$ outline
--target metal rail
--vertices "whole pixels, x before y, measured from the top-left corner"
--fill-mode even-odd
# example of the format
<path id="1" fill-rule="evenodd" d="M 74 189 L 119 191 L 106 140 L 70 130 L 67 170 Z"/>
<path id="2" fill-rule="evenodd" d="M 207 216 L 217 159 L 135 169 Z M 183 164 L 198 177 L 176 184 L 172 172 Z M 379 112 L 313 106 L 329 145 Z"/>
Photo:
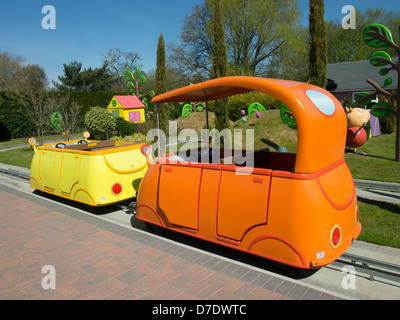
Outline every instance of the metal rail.
<path id="1" fill-rule="evenodd" d="M 393 283 L 387 283 L 393 285 L 400 286 L 400 266 L 372 259 L 349 254 L 345 253 L 330 265 L 342 268 L 345 266 L 351 266 L 360 274 L 366 274 L 371 281 L 382 281 L 379 279 L 387 280 Z M 28 183 L 30 179 L 30 175 L 13 169 L 0 169 L 0 173 L 9 177 L 23 181 Z M 132 212 L 136 211 L 136 201 L 127 201 L 116 205 L 119 208 L 127 212 Z M 375 188 L 375 184 L 370 184 L 368 182 L 363 183 L 363 187 Z M 386 184 L 378 184 L 382 188 L 386 187 Z M 393 190 L 397 191 L 398 186 L 394 186 Z M 361 183 L 357 181 L 355 186 L 359 186 Z M 392 186 L 388 184 L 389 188 Z"/>
<path id="2" fill-rule="evenodd" d="M 331 265 L 343 268 L 345 266 L 352 266 L 358 274 L 363 274 L 368 276 L 370 281 L 375 281 L 388 280 L 393 283 L 384 283 L 400 286 L 400 266 L 393 264 L 385 262 L 346 253 L 336 260 Z"/>
<path id="3" fill-rule="evenodd" d="M 30 179 L 30 175 L 27 173 L 22 172 L 12 169 L 1 169 L 0 167 L 0 174 L 2 174 L 10 177 L 16 179 L 23 181 L 28 183 Z"/>
<path id="4" fill-rule="evenodd" d="M 392 192 L 396 192 L 400 193 L 400 184 L 398 183 L 385 183 L 381 182 L 367 181 L 355 180 L 354 182 L 356 188 L 363 189 L 380 190 L 384 190 Z"/>

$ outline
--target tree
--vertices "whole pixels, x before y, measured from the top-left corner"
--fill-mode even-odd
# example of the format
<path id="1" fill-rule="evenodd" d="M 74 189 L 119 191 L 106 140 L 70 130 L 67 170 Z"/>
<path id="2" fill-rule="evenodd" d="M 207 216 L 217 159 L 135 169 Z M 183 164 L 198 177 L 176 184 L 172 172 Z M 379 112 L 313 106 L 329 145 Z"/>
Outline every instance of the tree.
<path id="1" fill-rule="evenodd" d="M 24 60 L 23 58 L 19 56 L 15 56 L 7 52 L 0 52 L 0 91 L 8 91 L 9 89 L 9 83 L 16 73 L 22 68 L 22 64 Z"/>
<path id="2" fill-rule="evenodd" d="M 376 48 L 391 48 L 395 50 L 399 58 L 396 63 L 386 51 L 378 51 L 373 54 L 370 59 L 371 64 L 376 67 L 382 68 L 379 72 L 380 75 L 385 76 L 394 69 L 397 73 L 397 78 L 398 84 L 397 91 L 393 93 L 385 89 L 389 85 L 393 83 L 392 78 L 388 78 L 387 77 L 382 87 L 375 82 L 368 78 L 367 82 L 376 90 L 371 93 L 364 92 L 360 93 L 356 96 L 356 101 L 362 105 L 368 105 L 379 93 L 388 99 L 393 99 L 395 102 L 395 107 L 386 102 L 379 102 L 371 107 L 371 113 L 378 117 L 386 116 L 391 114 L 396 116 L 396 148 L 395 157 L 396 161 L 400 162 L 400 45 L 395 43 L 389 29 L 382 25 L 373 23 L 367 26 L 363 32 L 363 39 L 366 45 Z M 398 29 L 400 33 L 400 25 Z"/>
<path id="3" fill-rule="evenodd" d="M 300 14 L 295 1 L 286 0 L 282 1 L 268 0 L 220 0 L 222 22 L 224 29 L 228 63 L 227 68 L 227 75 L 247 75 L 264 76 L 272 68 L 271 60 L 279 54 L 279 49 L 288 45 L 290 39 L 301 37 L 301 33 L 297 32 L 300 25 Z M 192 75 L 192 82 L 199 80 L 209 79 L 212 65 L 213 47 L 213 21 L 215 0 L 207 0 L 201 5 L 194 5 L 193 13 L 185 18 L 181 34 L 181 45 L 170 45 L 171 56 L 171 62 L 184 73 Z"/>
<path id="4" fill-rule="evenodd" d="M 17 111 L 24 115 L 35 125 L 37 134 L 38 141 L 43 145 L 43 138 L 45 134 L 46 130 L 51 128 L 51 115 L 55 112 L 57 107 L 59 103 L 59 99 L 53 98 L 50 97 L 49 93 L 42 91 L 36 92 L 31 91 L 23 93 L 15 94 L 8 93 L 9 100 L 21 106 Z"/>
<path id="5" fill-rule="evenodd" d="M 115 85 L 113 86 L 113 90 L 122 91 L 126 90 L 124 78 L 124 70 L 135 70 L 143 66 L 138 61 L 142 60 L 138 53 L 131 52 L 122 50 L 118 48 L 111 48 L 103 55 L 104 63 L 108 65 L 111 72 L 117 80 Z"/>
<path id="6" fill-rule="evenodd" d="M 375 9 L 369 8 L 364 11 L 356 10 L 356 18 L 357 28 L 344 30 L 339 19 L 327 21 L 327 32 L 328 54 L 328 63 L 337 63 L 364 60 L 368 60 L 374 52 L 374 48 L 369 46 L 365 46 L 362 37 L 362 31 L 369 25 L 379 20 L 384 21 L 386 26 L 391 30 L 396 30 L 400 17 L 400 11 L 389 10 L 380 8 Z M 393 48 L 387 48 L 387 51 L 390 55 L 395 56 L 396 52 Z M 398 34 L 394 34 L 394 40 L 399 41 L 400 37 Z"/>
<path id="7" fill-rule="evenodd" d="M 64 75 L 58 77 L 62 84 L 61 85 L 54 81 L 52 82 L 56 88 L 61 91 L 75 90 L 80 91 L 104 91 L 111 88 L 110 87 L 117 81 L 112 75 L 108 73 L 108 66 L 105 62 L 102 67 L 94 69 L 91 68 L 82 70 L 82 64 L 76 61 L 72 61 L 69 65 L 64 64 Z"/>
<path id="8" fill-rule="evenodd" d="M 310 46 L 309 77 L 309 82 L 322 88 L 325 88 L 327 83 L 327 49 L 326 26 L 324 15 L 324 0 L 310 0 L 309 30 L 311 38 Z"/>
<path id="9" fill-rule="evenodd" d="M 155 91 L 157 95 L 167 92 L 166 73 L 166 57 L 165 44 L 164 39 L 162 34 L 161 34 L 158 41 L 157 52 L 157 65 L 156 72 L 155 87 Z M 159 110 L 159 117 L 160 127 L 166 134 L 168 131 L 168 105 L 164 104 Z"/>
<path id="10" fill-rule="evenodd" d="M 110 134 L 116 129 L 116 119 L 107 109 L 100 107 L 92 107 L 86 114 L 84 120 L 86 126 L 89 131 L 92 135 L 97 137 L 109 139 Z"/>
<path id="11" fill-rule="evenodd" d="M 47 76 L 43 68 L 36 64 L 28 64 L 20 68 L 12 77 L 9 82 L 8 87 L 9 91 L 20 92 L 37 92 L 45 90 L 48 84 Z"/>
<path id="12" fill-rule="evenodd" d="M 220 2 L 219 0 L 215 0 L 215 8 L 213 24 L 213 50 L 211 76 L 213 79 L 227 76 L 226 75 L 227 61 L 227 57 L 224 30 L 222 20 Z M 219 99 L 215 101 L 215 128 L 220 131 L 224 129 L 229 127 L 228 112 L 227 103 L 227 99 Z"/>
<path id="13" fill-rule="evenodd" d="M 59 96 L 53 93 L 49 98 L 50 102 L 56 107 L 53 108 L 55 113 L 60 117 L 62 123 L 62 127 L 61 132 L 68 132 L 73 133 L 76 128 L 77 124 L 79 120 L 79 115 L 83 107 L 74 101 L 70 99 L 70 94 Z M 53 113 L 52 118 L 57 115 Z"/>

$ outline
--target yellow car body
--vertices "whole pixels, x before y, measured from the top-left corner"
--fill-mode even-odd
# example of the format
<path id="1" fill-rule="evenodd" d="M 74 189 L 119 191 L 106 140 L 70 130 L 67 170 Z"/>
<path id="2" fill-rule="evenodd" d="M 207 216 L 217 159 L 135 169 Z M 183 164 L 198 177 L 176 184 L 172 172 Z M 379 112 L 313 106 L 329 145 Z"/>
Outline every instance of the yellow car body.
<path id="1" fill-rule="evenodd" d="M 35 189 L 92 206 L 104 206 L 123 201 L 136 197 L 142 179 L 148 168 L 149 151 L 146 155 L 143 149 L 149 145 L 142 143 L 131 143 L 115 142 L 114 140 L 102 141 L 75 140 L 61 143 L 50 143 L 36 148 L 31 164 L 30 173 L 30 186 Z"/>

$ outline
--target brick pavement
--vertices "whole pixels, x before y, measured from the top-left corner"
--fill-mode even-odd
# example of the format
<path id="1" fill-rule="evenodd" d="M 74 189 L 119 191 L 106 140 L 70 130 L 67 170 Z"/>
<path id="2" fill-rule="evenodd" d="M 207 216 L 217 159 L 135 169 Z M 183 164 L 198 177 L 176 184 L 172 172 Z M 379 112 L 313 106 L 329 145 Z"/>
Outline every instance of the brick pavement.
<path id="1" fill-rule="evenodd" d="M 258 271 L 256 269 L 222 259 L 149 234 L 124 227 L 35 196 L 8 187 L 0 183 L 0 299 L 5 300 L 15 299 L 66 300 L 144 299 L 149 300 L 201 300 L 210 299 L 227 300 L 336 299 L 336 297 L 320 291 Z M 41 282 L 47 274 L 42 273 L 42 268 L 47 265 L 54 266 L 56 273 L 56 289 L 44 290 Z"/>

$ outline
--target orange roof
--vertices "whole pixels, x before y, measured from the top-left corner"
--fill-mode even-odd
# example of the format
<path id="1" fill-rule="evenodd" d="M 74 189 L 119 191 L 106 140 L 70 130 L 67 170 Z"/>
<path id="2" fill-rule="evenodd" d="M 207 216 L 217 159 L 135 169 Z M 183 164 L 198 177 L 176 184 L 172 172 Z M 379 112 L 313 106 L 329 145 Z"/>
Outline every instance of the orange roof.
<path id="1" fill-rule="evenodd" d="M 137 96 L 133 95 L 129 95 L 125 96 L 115 96 L 115 97 L 122 106 L 124 110 L 128 109 L 132 109 L 145 108 L 145 105 L 139 100 Z"/>
<path id="2" fill-rule="evenodd" d="M 343 159 L 346 139 L 347 125 L 346 115 L 342 106 L 337 99 L 325 90 L 310 84 L 284 80 L 237 76 L 220 78 L 192 85 L 159 95 L 152 99 L 152 103 L 210 101 L 227 97 L 237 94 L 253 91 L 258 91 L 271 96 L 285 104 L 292 112 L 296 120 L 298 128 L 298 136 L 297 155 L 295 173 L 309 173 L 321 170 Z"/>

